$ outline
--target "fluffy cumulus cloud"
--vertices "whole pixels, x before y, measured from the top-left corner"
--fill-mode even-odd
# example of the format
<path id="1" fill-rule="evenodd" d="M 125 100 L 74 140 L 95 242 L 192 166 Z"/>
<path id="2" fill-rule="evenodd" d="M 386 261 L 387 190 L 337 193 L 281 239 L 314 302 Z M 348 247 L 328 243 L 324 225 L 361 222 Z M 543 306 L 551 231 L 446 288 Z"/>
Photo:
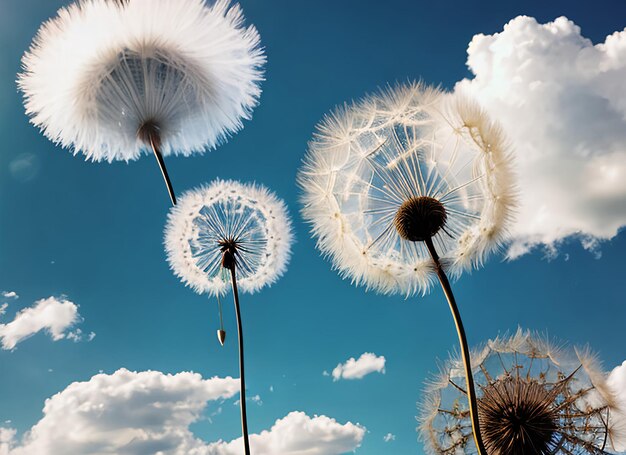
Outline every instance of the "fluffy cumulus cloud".
<path id="1" fill-rule="evenodd" d="M 334 419 L 324 416 L 315 416 L 311 418 L 302 412 L 292 412 L 285 417 L 276 421 L 270 430 L 255 434 L 250 436 L 251 452 L 260 455 L 338 455 L 353 451 L 359 447 L 366 431 L 364 427 L 352 423 L 340 424 Z M 241 455 L 242 440 L 240 438 L 228 443 L 221 441 L 210 445 L 207 455 Z"/>
<path id="2" fill-rule="evenodd" d="M 16 433 L 15 429 L 4 428 L 0 428 L 0 455 L 9 455 L 12 442 L 15 437 Z"/>
<path id="3" fill-rule="evenodd" d="M 187 427 L 198 419 L 208 401 L 229 398 L 239 392 L 238 380 L 231 378 L 215 378 L 204 380 L 199 374 L 183 373 L 168 375 L 155 371 L 135 372 L 121 369 L 111 375 L 99 374 L 84 382 L 76 382 L 46 401 L 43 411 L 43 418 L 9 451 L 10 455 L 59 454 L 77 455 L 98 454 L 197 454 L 204 444 L 195 438 Z"/>
<path id="4" fill-rule="evenodd" d="M 516 224 L 513 228 L 514 241 L 509 250 L 509 258 L 516 258 L 538 245 L 545 245 L 547 253 L 556 254 L 559 243 L 567 237 L 576 236 L 585 248 L 598 252 L 598 241 L 612 238 L 626 222 L 626 30 L 609 35 L 604 42 L 595 45 L 583 36 L 579 27 L 564 17 L 542 25 L 530 17 L 520 16 L 506 24 L 502 32 L 491 35 L 476 35 L 469 44 L 467 65 L 475 77 L 460 81 L 454 89 L 475 95 L 487 111 L 503 125 L 513 146 L 519 178 L 520 205 Z"/>
<path id="5" fill-rule="evenodd" d="M 77 341 L 82 338 L 80 330 L 70 331 L 74 326 L 82 321 L 76 304 L 63 298 L 51 297 L 37 301 L 33 306 L 20 310 L 11 322 L 4 324 L 0 324 L 0 337 L 1 347 L 6 350 L 14 349 L 18 343 L 35 334 L 42 331 L 48 332 L 54 341 L 68 338 Z M 1 307 L 0 316 L 6 311 L 6 307 Z"/>
<path id="6" fill-rule="evenodd" d="M 219 402 L 239 393 L 239 381 L 230 377 L 205 379 L 198 374 L 185 372 L 172 375 L 154 371 L 136 372 L 121 369 L 112 374 L 99 374 L 84 382 L 75 382 L 46 401 L 41 420 L 19 439 L 10 428 L 0 428 L 0 455 L 29 455 L 52 454 L 83 455 L 226 455 L 242 453 L 241 441 L 207 443 L 194 436 L 188 426 L 200 420 L 209 402 L 218 402 L 212 416 L 220 415 Z M 311 418 L 302 413 L 294 412 L 276 422 L 270 430 L 251 436 L 252 450 L 259 455 L 333 455 L 347 452 L 358 448 L 366 429 L 350 423 L 343 425 L 325 416 Z"/>
<path id="7" fill-rule="evenodd" d="M 385 374 L 385 366 L 386 360 L 384 356 L 378 356 L 373 353 L 364 353 L 357 359 L 351 358 L 344 363 L 340 363 L 333 369 L 332 373 L 333 381 L 337 381 L 341 379 L 360 379 L 369 374 L 376 372 Z"/>
<path id="8" fill-rule="evenodd" d="M 612 416 L 614 429 L 612 441 L 613 448 L 617 451 L 626 452 L 626 360 L 621 365 L 615 368 L 609 375 L 607 382 L 616 395 L 617 399 L 617 406 L 618 411 L 613 413 Z"/>

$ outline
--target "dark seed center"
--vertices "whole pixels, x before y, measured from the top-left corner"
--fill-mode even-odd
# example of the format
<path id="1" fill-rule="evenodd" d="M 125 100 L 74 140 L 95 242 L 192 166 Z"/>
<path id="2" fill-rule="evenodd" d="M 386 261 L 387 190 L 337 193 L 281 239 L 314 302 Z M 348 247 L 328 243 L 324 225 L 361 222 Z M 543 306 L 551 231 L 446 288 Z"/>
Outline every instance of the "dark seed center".
<path id="1" fill-rule="evenodd" d="M 237 249 L 237 241 L 234 239 L 225 239 L 218 242 L 222 253 L 222 267 L 229 269 L 233 269 L 236 265 L 237 261 L 236 257 Z"/>
<path id="2" fill-rule="evenodd" d="M 441 202 L 431 197 L 422 196 L 420 197 L 414 197 L 404 202 L 397 212 L 394 221 L 396 229 L 401 238 L 411 241 L 424 241 L 434 236 L 446 224 L 447 214 L 445 208 Z"/>
<path id="3" fill-rule="evenodd" d="M 489 453 L 493 455 L 542 455 L 551 453 L 551 449 L 557 426 L 557 414 L 553 407 L 554 393 L 538 382 L 525 380 L 521 378 L 506 378 L 489 385 L 483 391 L 483 396 L 479 401 L 479 414 L 482 437 Z"/>

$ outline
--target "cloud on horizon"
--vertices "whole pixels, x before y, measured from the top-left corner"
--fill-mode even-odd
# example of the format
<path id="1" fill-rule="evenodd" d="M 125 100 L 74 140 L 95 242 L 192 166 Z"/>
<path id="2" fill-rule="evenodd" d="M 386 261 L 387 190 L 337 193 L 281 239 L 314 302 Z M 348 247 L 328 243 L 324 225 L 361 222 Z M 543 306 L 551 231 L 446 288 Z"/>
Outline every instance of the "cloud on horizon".
<path id="1" fill-rule="evenodd" d="M 239 380 L 232 377 L 204 379 L 198 374 L 189 372 L 166 374 L 156 371 L 133 372 L 123 368 L 111 374 L 99 374 L 84 382 L 74 382 L 62 391 L 46 400 L 41 420 L 19 439 L 12 428 L 0 428 L 0 455 L 38 455 L 44 453 L 56 453 L 90 455 L 120 454 L 129 455 L 147 455 L 157 453 L 164 455 L 238 455 L 242 452 L 241 439 L 228 442 L 222 441 L 207 443 L 196 437 L 188 427 L 199 421 L 208 404 L 231 398 L 239 393 Z M 362 427 L 349 422 L 343 425 L 326 416 L 310 417 L 301 412 L 293 412 L 275 422 L 271 429 L 250 436 L 252 449 L 258 455 L 337 455 L 354 450 L 360 445 L 366 430 Z M 222 413 L 219 407 L 210 417 L 214 417 Z"/>
<path id="2" fill-rule="evenodd" d="M 250 436 L 251 451 L 257 455 L 338 455 L 353 451 L 360 446 L 366 431 L 363 426 L 349 422 L 345 424 L 339 424 L 336 420 L 323 415 L 311 417 L 302 412 L 295 411 L 290 413 L 284 418 L 277 420 L 271 429 Z M 228 443 L 221 441 L 209 445 L 206 455 L 241 455 L 242 437 Z"/>
<path id="3" fill-rule="evenodd" d="M 475 77 L 457 82 L 455 89 L 475 96 L 491 116 L 502 124 L 512 144 L 519 178 L 520 204 L 517 221 L 512 230 L 514 240 L 508 251 L 508 257 L 512 260 L 542 245 L 549 256 L 557 256 L 559 244 L 572 236 L 580 240 L 584 248 L 599 255 L 599 242 L 616 237 L 620 228 L 626 225 L 626 30 L 609 35 L 604 42 L 596 45 L 582 35 L 579 27 L 564 16 L 545 24 L 539 24 L 533 17 L 519 16 L 507 23 L 502 32 L 491 35 L 476 34 L 469 45 L 467 65 Z"/>

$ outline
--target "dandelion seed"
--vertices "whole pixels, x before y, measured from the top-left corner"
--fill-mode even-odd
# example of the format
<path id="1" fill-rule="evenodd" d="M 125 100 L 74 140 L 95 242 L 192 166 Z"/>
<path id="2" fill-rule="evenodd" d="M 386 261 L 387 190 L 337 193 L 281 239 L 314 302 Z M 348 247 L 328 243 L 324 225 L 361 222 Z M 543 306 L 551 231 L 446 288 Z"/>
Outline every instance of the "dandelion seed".
<path id="1" fill-rule="evenodd" d="M 217 180 L 211 184 L 185 193 L 177 206 L 171 210 L 165 231 L 165 248 L 170 266 L 175 274 L 187 285 L 199 293 L 206 293 L 218 297 L 227 292 L 229 274 L 233 294 L 238 328 L 239 356 L 240 365 L 242 430 L 246 455 L 250 454 L 247 425 L 243 333 L 238 290 L 252 293 L 272 284 L 285 272 L 289 259 L 292 240 L 291 223 L 284 203 L 263 187 L 230 181 Z M 223 345 L 226 334 L 222 326 L 218 332 L 218 339 Z"/>
<path id="2" fill-rule="evenodd" d="M 228 0 L 219 0 L 209 7 L 204 0 L 81 0 L 59 10 L 57 16 L 43 24 L 23 60 L 24 70 L 17 81 L 24 94 L 27 114 L 49 139 L 94 161 L 135 160 L 145 153 L 154 153 L 160 166 L 173 203 L 175 196 L 162 158 L 172 154 L 187 156 L 214 148 L 242 127 L 242 119 L 248 119 L 260 93 L 261 68 L 265 61 L 256 28 L 243 26 L 243 17 L 239 6 L 229 6 Z"/>
<path id="3" fill-rule="evenodd" d="M 480 390 L 478 400 L 480 423 L 483 440 L 490 455 L 593 455 L 608 454 L 615 431 L 619 431 L 613 424 L 611 417 L 615 404 L 614 398 L 605 381 L 606 376 L 597 366 L 593 355 L 588 351 L 559 348 L 546 339 L 526 331 L 519 330 L 514 336 L 491 340 L 482 348 L 475 351 L 473 357 L 474 378 Z M 476 447 L 473 442 L 468 408 L 464 405 L 466 392 L 458 384 L 462 382 L 464 375 L 460 359 L 452 358 L 427 388 L 425 400 L 421 405 L 420 434 L 430 455 L 453 455 L 476 454 Z"/>
<path id="4" fill-rule="evenodd" d="M 322 121 L 312 142 L 298 179 L 303 191 L 303 215 L 310 224 L 319 249 L 331 258 L 334 265 L 344 277 L 350 277 L 353 282 L 384 293 L 402 293 L 407 296 L 428 292 L 434 275 L 438 278 L 450 305 L 467 368 L 469 361 L 465 332 L 446 272 L 456 275 L 482 263 L 486 256 L 501 244 L 515 204 L 510 157 L 501 131 L 472 100 L 417 84 L 401 85 L 337 110 Z M 467 388 L 476 440 L 482 454 L 486 453 L 480 439 L 477 408 L 471 374 L 467 374 Z"/>

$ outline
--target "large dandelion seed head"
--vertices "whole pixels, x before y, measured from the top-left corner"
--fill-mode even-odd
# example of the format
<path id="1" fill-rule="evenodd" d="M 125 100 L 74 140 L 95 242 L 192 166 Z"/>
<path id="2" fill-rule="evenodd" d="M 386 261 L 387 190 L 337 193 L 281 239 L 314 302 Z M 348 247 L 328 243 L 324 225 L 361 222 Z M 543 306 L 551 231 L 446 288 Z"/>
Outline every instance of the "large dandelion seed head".
<path id="1" fill-rule="evenodd" d="M 514 336 L 490 340 L 485 347 L 474 352 L 472 357 L 473 375 L 476 382 L 481 435 L 489 455 L 596 455 L 609 453 L 616 428 L 612 421 L 612 413 L 616 411 L 614 395 L 606 385 L 606 377 L 597 364 L 594 356 L 587 350 L 570 350 L 555 345 L 546 339 L 520 329 Z M 443 366 L 441 374 L 432 381 L 427 390 L 425 400 L 421 405 L 420 434 L 430 455 L 462 455 L 477 454 L 472 434 L 470 415 L 464 385 L 464 370 L 460 360 L 454 357 Z"/>
<path id="2" fill-rule="evenodd" d="M 454 274 L 479 264 L 503 240 L 515 201 L 509 153 L 501 131 L 473 101 L 461 95 L 448 94 L 416 83 L 395 87 L 338 109 L 321 121 L 298 178 L 303 190 L 303 216 L 312 224 L 312 231 L 322 252 L 331 257 L 335 267 L 358 283 L 382 292 L 411 294 L 427 291 L 432 273 L 432 263 L 423 240 L 431 236 L 444 265 Z"/>
<path id="3" fill-rule="evenodd" d="M 219 0 L 210 7 L 204 0 L 81 0 L 59 10 L 57 16 L 43 24 L 23 60 L 24 71 L 19 77 L 19 85 L 24 94 L 26 109 L 32 123 L 40 128 L 49 139 L 97 161 L 134 160 L 147 151 L 141 130 L 147 123 L 158 130 L 163 155 L 176 154 L 187 155 L 213 148 L 242 127 L 242 120 L 249 118 L 260 94 L 259 84 L 265 59 L 256 29 L 252 26 L 245 27 L 240 6 L 229 6 L 229 0 Z"/>
<path id="4" fill-rule="evenodd" d="M 174 272 L 184 283 L 200 293 L 207 293 L 214 296 L 226 293 L 230 285 L 230 273 L 223 266 L 223 253 L 228 249 L 233 249 L 238 283 L 241 291 L 251 293 L 275 282 L 285 271 L 289 260 L 292 237 L 291 225 L 285 204 L 264 187 L 231 181 L 217 180 L 209 185 L 186 192 L 175 207 L 171 209 L 165 231 L 165 247 L 169 264 Z"/>

